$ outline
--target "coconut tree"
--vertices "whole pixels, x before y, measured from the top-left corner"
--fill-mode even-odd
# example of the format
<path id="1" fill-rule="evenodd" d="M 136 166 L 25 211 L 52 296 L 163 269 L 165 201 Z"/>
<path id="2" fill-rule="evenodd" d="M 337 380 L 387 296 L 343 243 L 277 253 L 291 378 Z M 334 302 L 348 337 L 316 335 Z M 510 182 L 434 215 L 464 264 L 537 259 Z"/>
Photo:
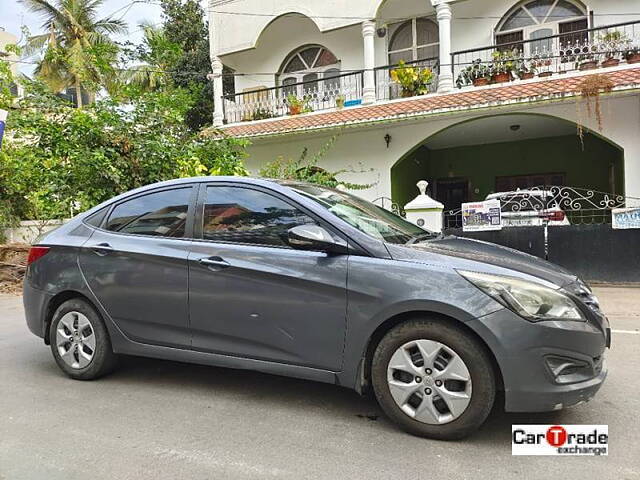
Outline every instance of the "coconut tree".
<path id="1" fill-rule="evenodd" d="M 41 28 L 47 32 L 27 38 L 27 54 L 44 50 L 44 54 L 37 65 L 34 73 L 55 92 L 59 92 L 66 88 L 71 87 L 75 89 L 78 109 L 82 107 L 82 89 L 94 94 L 100 86 L 109 88 L 114 77 L 113 65 L 117 58 L 118 48 L 111 39 L 110 35 L 126 32 L 126 24 L 121 20 L 110 17 L 98 18 L 98 11 L 105 0 L 20 0 L 29 10 L 41 16 L 44 21 Z"/>
<path id="2" fill-rule="evenodd" d="M 137 86 L 143 91 L 154 91 L 166 86 L 172 82 L 169 72 L 180 58 L 182 54 L 179 45 L 170 41 L 167 37 L 164 28 L 143 21 L 139 26 L 143 33 L 143 41 L 136 59 L 142 63 L 133 66 L 128 70 L 124 71 L 121 77 L 128 84 Z"/>

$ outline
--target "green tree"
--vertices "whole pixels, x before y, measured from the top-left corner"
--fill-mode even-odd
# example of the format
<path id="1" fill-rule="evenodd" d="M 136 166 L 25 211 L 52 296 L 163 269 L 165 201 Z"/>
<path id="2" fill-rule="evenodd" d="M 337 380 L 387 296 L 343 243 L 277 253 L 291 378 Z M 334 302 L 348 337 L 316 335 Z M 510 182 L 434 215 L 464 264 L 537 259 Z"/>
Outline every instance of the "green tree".
<path id="1" fill-rule="evenodd" d="M 109 17 L 99 18 L 97 12 L 105 0 L 20 0 L 28 9 L 42 17 L 44 21 L 42 27 L 45 33 L 29 37 L 27 41 L 27 52 L 45 51 L 35 70 L 35 74 L 56 93 L 68 87 L 74 87 L 79 109 L 83 106 L 81 91 L 84 90 L 93 94 L 102 86 L 110 90 L 113 86 L 113 80 L 116 76 L 113 66 L 117 58 L 118 48 L 109 36 L 126 31 L 126 24 L 121 20 Z"/>
<path id="2" fill-rule="evenodd" d="M 213 98 L 211 82 L 207 78 L 207 74 L 211 72 L 211 65 L 209 51 L 208 26 L 204 12 L 198 0 L 161 0 L 164 33 L 169 41 L 179 46 L 182 53 L 171 68 L 173 81 L 176 86 L 188 89 L 194 93 L 195 101 L 192 107 L 185 116 L 185 121 L 194 132 L 211 123 L 213 110 Z"/>

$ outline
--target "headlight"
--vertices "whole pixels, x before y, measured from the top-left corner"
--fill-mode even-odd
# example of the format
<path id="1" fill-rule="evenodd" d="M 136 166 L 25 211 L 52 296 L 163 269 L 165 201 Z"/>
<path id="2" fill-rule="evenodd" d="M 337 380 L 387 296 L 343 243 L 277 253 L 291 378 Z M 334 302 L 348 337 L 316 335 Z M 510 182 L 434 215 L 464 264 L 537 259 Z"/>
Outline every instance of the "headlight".
<path id="1" fill-rule="evenodd" d="M 553 320 L 565 320 L 584 321 L 585 317 L 572 299 L 560 291 L 537 283 L 506 276 L 458 270 L 461 275 L 487 294 L 519 315 L 530 321 Z"/>

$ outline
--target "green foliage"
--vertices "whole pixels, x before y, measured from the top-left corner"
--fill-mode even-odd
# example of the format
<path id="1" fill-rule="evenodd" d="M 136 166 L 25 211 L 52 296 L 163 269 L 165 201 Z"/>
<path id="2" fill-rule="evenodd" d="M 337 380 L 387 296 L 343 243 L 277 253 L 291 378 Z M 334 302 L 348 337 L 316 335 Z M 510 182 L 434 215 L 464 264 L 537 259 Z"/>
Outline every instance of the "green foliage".
<path id="1" fill-rule="evenodd" d="M 207 78 L 207 74 L 211 72 L 211 64 L 209 52 L 208 26 L 205 20 L 206 16 L 198 0 L 161 0 L 164 33 L 168 41 L 178 46 L 181 54 L 170 63 L 169 68 L 173 82 L 176 86 L 190 90 L 194 97 L 194 103 L 185 115 L 185 121 L 192 130 L 196 131 L 211 123 L 213 108 L 213 98 L 211 82 Z"/>
<path id="2" fill-rule="evenodd" d="M 243 160 L 247 142 L 230 138 L 214 139 L 202 137 L 192 132 L 184 123 L 185 116 L 194 103 L 192 92 L 178 88 L 169 91 L 141 92 L 131 88 L 127 91 L 128 104 L 121 105 L 114 99 L 97 102 L 82 109 L 74 109 L 68 103 L 52 94 L 43 84 L 36 81 L 24 83 L 26 95 L 15 104 L 8 117 L 3 148 L 0 152 L 0 204 L 7 206 L 7 218 L 36 219 L 66 218 L 121 193 L 142 185 L 178 177 L 198 175 L 246 175 Z M 5 81 L 0 74 L 0 85 Z"/>
<path id="3" fill-rule="evenodd" d="M 274 179 L 292 180 L 311 183 L 334 188 L 340 185 L 350 190 L 362 190 L 370 188 L 372 184 L 357 184 L 337 180 L 337 176 L 344 173 L 351 173 L 352 171 L 348 169 L 343 169 L 335 171 L 328 171 L 318 166 L 318 164 L 326 155 L 336 142 L 337 138 L 334 134 L 319 150 L 309 159 L 307 147 L 304 149 L 300 156 L 296 159 L 286 159 L 281 156 L 266 164 L 259 172 L 260 176 L 265 178 Z"/>
<path id="4" fill-rule="evenodd" d="M 126 28 L 122 20 L 111 18 L 98 18 L 97 13 L 105 0 L 20 0 L 29 10 L 41 16 L 44 20 L 43 26 L 45 33 L 28 37 L 25 53 L 29 54 L 39 52 L 44 53 L 35 70 L 35 75 L 55 92 L 59 92 L 68 87 L 74 87 L 78 100 L 78 107 L 82 106 L 81 89 L 94 94 L 101 87 L 111 90 L 114 86 L 115 71 L 113 66 L 117 60 L 118 48 L 111 40 L 109 35 L 125 32 Z"/>
<path id="5" fill-rule="evenodd" d="M 401 85 L 403 93 L 406 96 L 424 95 L 428 93 L 429 86 L 432 82 L 433 74 L 429 68 L 416 66 L 408 66 L 402 59 L 398 64 L 397 68 L 391 70 L 390 75 L 393 81 Z"/>

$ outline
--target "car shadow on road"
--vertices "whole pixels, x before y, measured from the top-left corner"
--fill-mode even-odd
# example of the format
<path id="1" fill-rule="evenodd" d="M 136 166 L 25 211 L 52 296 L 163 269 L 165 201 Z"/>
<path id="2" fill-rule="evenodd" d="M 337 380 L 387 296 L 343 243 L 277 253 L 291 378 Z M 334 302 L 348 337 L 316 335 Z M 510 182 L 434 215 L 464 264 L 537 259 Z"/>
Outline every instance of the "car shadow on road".
<path id="1" fill-rule="evenodd" d="M 364 422 L 377 431 L 391 430 L 397 432 L 397 427 L 384 417 L 372 394 L 361 396 L 352 390 L 333 385 L 245 370 L 238 370 L 180 363 L 171 361 L 132 357 L 123 357 L 118 371 L 109 377 L 109 381 L 124 385 L 144 384 L 146 388 L 180 391 L 206 404 L 216 399 L 240 399 L 249 409 L 253 404 L 262 409 L 289 410 L 292 415 L 300 414 L 326 417 L 328 421 L 340 421 L 353 424 L 355 429 Z M 488 419 L 477 433 L 464 440 L 465 444 L 480 445 L 510 442 L 511 424 L 542 424 L 571 423 L 572 410 L 543 413 L 505 413 L 502 407 L 503 399 L 500 394 Z"/>

